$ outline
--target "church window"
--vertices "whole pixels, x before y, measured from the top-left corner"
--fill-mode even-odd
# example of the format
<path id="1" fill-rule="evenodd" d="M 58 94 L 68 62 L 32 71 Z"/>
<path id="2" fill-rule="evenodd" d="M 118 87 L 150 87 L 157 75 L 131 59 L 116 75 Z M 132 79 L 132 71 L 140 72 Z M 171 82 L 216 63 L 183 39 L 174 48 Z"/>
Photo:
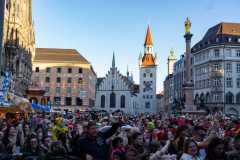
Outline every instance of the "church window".
<path id="1" fill-rule="evenodd" d="M 123 94 L 121 97 L 121 108 L 125 108 L 125 96 Z"/>
<path id="2" fill-rule="evenodd" d="M 101 95 L 101 108 L 104 108 L 105 106 L 105 95 Z"/>
<path id="3" fill-rule="evenodd" d="M 110 108 L 115 108 L 116 106 L 116 96 L 114 92 L 113 91 L 110 95 Z"/>
<path id="4" fill-rule="evenodd" d="M 150 77 L 153 77 L 153 75 L 154 74 L 150 73 Z"/>

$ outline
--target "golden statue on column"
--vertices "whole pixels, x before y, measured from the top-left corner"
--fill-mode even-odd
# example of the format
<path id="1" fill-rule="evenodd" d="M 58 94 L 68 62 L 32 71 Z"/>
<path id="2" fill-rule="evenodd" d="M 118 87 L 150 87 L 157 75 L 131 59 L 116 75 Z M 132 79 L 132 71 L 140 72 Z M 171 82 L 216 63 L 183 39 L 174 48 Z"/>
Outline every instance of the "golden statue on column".
<path id="1" fill-rule="evenodd" d="M 187 16 L 187 18 L 185 22 L 185 33 L 188 34 L 190 33 L 191 26 L 191 22 Z"/>

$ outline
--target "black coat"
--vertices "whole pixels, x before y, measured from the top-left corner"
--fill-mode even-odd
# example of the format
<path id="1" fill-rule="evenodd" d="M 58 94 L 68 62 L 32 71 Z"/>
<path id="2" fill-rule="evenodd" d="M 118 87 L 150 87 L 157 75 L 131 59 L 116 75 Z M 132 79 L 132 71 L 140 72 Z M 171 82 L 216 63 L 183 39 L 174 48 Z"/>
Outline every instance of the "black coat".
<path id="1" fill-rule="evenodd" d="M 118 123 L 114 123 L 110 129 L 104 132 L 99 132 L 97 137 L 94 139 L 93 139 L 86 134 L 83 136 L 79 138 L 77 145 L 77 153 L 75 153 L 76 156 L 76 154 L 80 157 L 84 154 L 88 154 L 92 156 L 94 159 L 95 160 L 107 160 L 109 156 L 109 150 L 110 146 L 106 143 L 106 140 L 114 134 L 117 130 L 119 126 L 119 124 Z"/>

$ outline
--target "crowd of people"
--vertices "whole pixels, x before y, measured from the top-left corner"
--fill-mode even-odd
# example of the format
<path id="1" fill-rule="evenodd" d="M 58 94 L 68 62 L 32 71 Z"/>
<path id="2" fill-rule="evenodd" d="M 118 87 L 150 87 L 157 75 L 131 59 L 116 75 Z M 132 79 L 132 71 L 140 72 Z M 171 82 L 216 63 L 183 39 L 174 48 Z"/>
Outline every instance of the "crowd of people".
<path id="1" fill-rule="evenodd" d="M 77 112 L 73 114 L 45 113 L 33 113 L 27 116 L 28 117 L 14 114 L 7 114 L 5 119 L 0 119 L 0 160 L 7 160 L 24 159 L 29 160 L 240 160 L 240 120 L 237 118 L 229 118 L 222 114 L 202 115 L 193 115 L 187 114 L 183 115 L 166 115 L 162 114 L 133 116 L 124 114 L 120 112 L 110 114 L 105 112 Z"/>

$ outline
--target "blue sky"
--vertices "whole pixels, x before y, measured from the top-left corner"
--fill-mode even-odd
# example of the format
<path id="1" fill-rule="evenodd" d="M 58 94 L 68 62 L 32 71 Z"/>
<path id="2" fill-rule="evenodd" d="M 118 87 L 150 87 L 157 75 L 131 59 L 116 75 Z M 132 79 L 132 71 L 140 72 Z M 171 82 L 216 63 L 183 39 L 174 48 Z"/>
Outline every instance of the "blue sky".
<path id="1" fill-rule="evenodd" d="M 185 45 L 183 36 L 184 32 L 184 22 L 187 16 L 192 22 L 192 32 L 194 35 L 192 39 L 192 45 L 199 41 L 204 35 L 208 28 L 220 22 L 240 22 L 240 0 L 33 0 L 33 15 L 36 33 L 36 47 L 63 48 L 72 48 L 76 49 L 91 62 L 98 76 L 105 76 L 111 65 L 113 51 L 115 52 L 116 64 L 121 73 L 126 74 L 127 65 L 129 66 L 129 70 L 133 73 L 135 82 L 138 83 L 139 77 L 138 57 L 140 52 L 143 52 L 143 47 L 146 31 L 148 24 L 151 26 L 154 49 L 158 56 L 157 93 L 163 89 L 163 82 L 167 74 L 167 57 L 171 48 L 173 48 L 178 58 L 184 51 Z"/>

